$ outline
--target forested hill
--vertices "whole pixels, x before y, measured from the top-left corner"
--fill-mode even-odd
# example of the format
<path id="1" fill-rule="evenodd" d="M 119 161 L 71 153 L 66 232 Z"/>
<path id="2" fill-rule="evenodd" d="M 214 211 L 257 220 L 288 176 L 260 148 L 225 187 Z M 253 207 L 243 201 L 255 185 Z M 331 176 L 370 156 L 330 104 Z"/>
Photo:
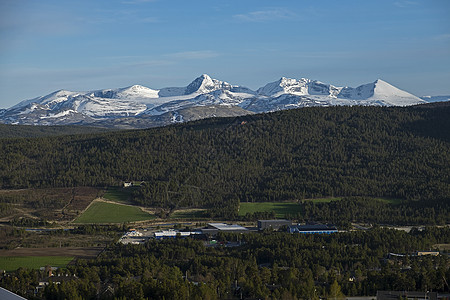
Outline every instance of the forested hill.
<path id="1" fill-rule="evenodd" d="M 53 136 L 69 135 L 78 134 L 95 133 L 99 133 L 112 130 L 105 128 L 98 127 L 80 126 L 74 126 L 70 125 L 64 126 L 44 126 L 22 125 L 12 125 L 0 124 L 0 138 L 15 138 L 13 137 L 21 138 L 25 137 L 26 138 Z"/>
<path id="2" fill-rule="evenodd" d="M 235 118 L 208 119 L 169 127 L 79 136 L 68 136 L 27 139 L 0 139 L 0 188 L 87 186 L 104 186 L 117 185 L 126 180 L 144 180 L 146 184 L 135 200 L 145 205 L 175 206 L 213 206 L 219 203 L 236 203 L 240 201 L 278 201 L 327 196 L 379 196 L 423 200 L 450 199 L 450 107 L 427 108 L 413 107 L 329 107 L 325 108 L 308 108 Z"/>

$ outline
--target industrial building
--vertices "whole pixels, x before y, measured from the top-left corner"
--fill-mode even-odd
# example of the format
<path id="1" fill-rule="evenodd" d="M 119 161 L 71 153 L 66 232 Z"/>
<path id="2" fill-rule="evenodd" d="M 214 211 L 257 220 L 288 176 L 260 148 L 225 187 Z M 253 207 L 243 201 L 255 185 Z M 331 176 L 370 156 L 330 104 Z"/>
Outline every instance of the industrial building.
<path id="1" fill-rule="evenodd" d="M 325 224 L 312 224 L 302 225 L 298 224 L 300 225 L 293 225 L 288 227 L 288 232 L 291 233 L 315 234 L 329 234 L 338 232 L 337 228 L 333 225 Z"/>
<path id="2" fill-rule="evenodd" d="M 201 232 L 206 235 L 216 235 L 219 231 L 226 232 L 241 233 L 245 233 L 249 232 L 248 228 L 235 224 L 215 223 L 208 223 L 206 228 L 204 228 L 200 229 Z"/>
<path id="3" fill-rule="evenodd" d="M 259 231 L 264 230 L 270 228 L 274 229 L 272 230 L 277 230 L 284 226 L 291 226 L 292 224 L 293 223 L 289 220 L 281 219 L 279 220 L 258 220 L 257 223 L 258 229 Z"/>
<path id="4" fill-rule="evenodd" d="M 441 253 L 437 251 L 419 251 L 414 254 L 417 256 L 437 256 Z"/>
<path id="5" fill-rule="evenodd" d="M 200 231 L 190 231 L 184 232 L 176 230 L 163 230 L 161 231 L 155 232 L 154 235 L 155 239 L 163 239 L 181 237 L 189 237 L 195 235 L 199 235 L 203 233 Z"/>
<path id="6" fill-rule="evenodd" d="M 195 229 L 194 231 L 180 231 L 171 229 L 167 230 L 162 230 L 154 233 L 154 238 L 159 239 L 173 238 L 180 237 L 191 237 L 200 238 L 208 236 L 212 236 L 216 235 L 219 231 L 226 232 L 241 233 L 245 233 L 249 231 L 248 229 L 242 226 L 234 224 L 216 223 L 208 223 L 207 227 L 199 229 Z"/>
<path id="7" fill-rule="evenodd" d="M 26 298 L 24 298 L 6 289 L 0 287 L 0 299 L 7 300 L 26 300 Z"/>
<path id="8" fill-rule="evenodd" d="M 436 300 L 441 297 L 438 297 L 438 293 L 434 292 L 428 292 L 406 291 L 377 291 L 377 300 L 398 300 L 402 299 L 413 300 Z"/>

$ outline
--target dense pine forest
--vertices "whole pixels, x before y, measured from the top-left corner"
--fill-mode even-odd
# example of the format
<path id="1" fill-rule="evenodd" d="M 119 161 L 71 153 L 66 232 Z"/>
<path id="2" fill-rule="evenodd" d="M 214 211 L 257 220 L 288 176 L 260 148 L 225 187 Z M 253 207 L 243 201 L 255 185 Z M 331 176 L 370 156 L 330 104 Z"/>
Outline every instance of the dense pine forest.
<path id="1" fill-rule="evenodd" d="M 0 124 L 0 138 L 22 138 L 20 137 L 29 138 L 51 136 L 72 135 L 90 133 L 99 133 L 108 131 L 112 131 L 112 129 L 103 128 L 99 127 L 77 126 L 67 126 L 69 125 L 62 126 L 43 126 L 21 125 L 12 125 Z"/>
<path id="2" fill-rule="evenodd" d="M 418 225 L 408 233 L 377 226 L 367 230 L 351 230 L 328 235 L 309 235 L 267 231 L 245 234 L 217 234 L 215 244 L 196 239 L 150 240 L 141 245 L 110 244 L 96 259 L 82 260 L 54 271 L 58 276 L 49 279 L 67 278 L 60 284 L 52 283 L 39 289 L 35 288 L 46 275 L 44 271 L 19 268 L 16 272 L 0 274 L 0 285 L 30 299 L 339 299 L 345 296 L 375 295 L 377 290 L 407 290 L 448 292 L 450 279 L 449 258 L 446 252 L 438 256 L 415 256 L 416 251 L 431 250 L 450 245 L 449 227 L 444 226 L 426 227 L 422 225 L 442 225 L 450 223 L 450 106 L 419 106 L 406 108 L 370 107 L 343 107 L 309 108 L 234 118 L 216 118 L 154 129 L 83 134 L 56 130 L 64 135 L 24 138 L 28 133 L 5 128 L 13 137 L 0 139 L 0 189 L 34 188 L 38 189 L 75 187 L 88 190 L 92 187 L 120 186 L 126 181 L 144 182 L 129 192 L 136 204 L 170 210 L 183 207 L 207 208 L 206 217 L 250 221 L 262 218 L 274 218 L 274 213 L 259 212 L 238 216 L 239 202 L 298 201 L 303 209 L 285 217 L 302 222 L 315 221 L 336 223 L 340 230 L 351 229 L 350 222 L 363 222 L 377 224 Z M 117 235 L 120 230 L 100 226 L 88 227 L 66 233 L 81 240 L 86 229 Z M 0 211 L 7 215 L 10 206 L 25 200 L 13 195 L 4 195 Z M 57 197 L 51 195 L 35 204 L 42 207 L 57 206 Z M 324 202 L 308 200 L 321 197 L 339 197 L 340 201 Z M 40 226 L 45 224 L 29 224 L 24 220 L 14 220 L 14 226 Z M 9 234 L 24 234 L 23 229 L 13 228 Z M 29 197 L 33 197 L 35 190 L 29 190 Z"/>
<path id="3" fill-rule="evenodd" d="M 409 233 L 401 231 L 377 228 L 367 231 L 358 231 L 328 235 L 310 235 L 273 232 L 246 234 L 223 234 L 216 237 L 220 243 L 213 247 L 206 246 L 203 242 L 191 239 L 149 240 L 145 245 L 114 245 L 109 247 L 95 260 L 81 261 L 64 269 L 55 270 L 55 275 L 59 274 L 66 278 L 61 284 L 52 283 L 36 292 L 35 287 L 45 271 L 20 269 L 14 275 L 0 276 L 0 284 L 30 299 L 325 299 L 343 299 L 344 295 L 348 296 L 375 295 L 377 290 L 428 291 L 449 292 L 447 282 L 450 278 L 449 259 L 447 255 L 433 256 L 414 256 L 415 251 L 432 247 L 435 243 L 449 243 L 449 228 L 428 228 L 422 231 L 414 230 Z M 50 280 L 57 282 L 61 277 L 57 276 Z M 390 252 L 398 255 L 389 257 Z"/>
<path id="4" fill-rule="evenodd" d="M 234 118 L 218 118 L 153 129 L 93 134 L 32 138 L 2 138 L 0 145 L 0 189 L 37 187 L 108 186 L 119 185 L 126 180 L 138 180 L 146 182 L 135 195 L 134 201 L 140 205 L 164 207 L 208 207 L 212 216 L 234 217 L 239 202 L 282 201 L 331 196 L 358 196 L 389 197 L 414 201 L 437 201 L 448 204 L 450 196 L 450 107 L 394 107 L 344 107 L 308 108 Z"/>

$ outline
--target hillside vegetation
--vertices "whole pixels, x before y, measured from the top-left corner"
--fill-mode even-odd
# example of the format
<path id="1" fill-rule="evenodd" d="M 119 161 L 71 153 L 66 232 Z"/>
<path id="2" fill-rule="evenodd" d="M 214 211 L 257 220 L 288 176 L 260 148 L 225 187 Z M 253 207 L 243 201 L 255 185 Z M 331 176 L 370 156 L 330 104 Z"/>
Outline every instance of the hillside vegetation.
<path id="1" fill-rule="evenodd" d="M 126 180 L 142 180 L 146 182 L 134 195 L 134 201 L 141 205 L 171 208 L 182 207 L 209 207 L 211 215 L 228 216 L 236 215 L 238 202 L 264 202 L 300 200 L 307 198 L 353 196 L 388 197 L 410 200 L 436 200 L 447 204 L 450 197 L 450 107 L 429 108 L 423 107 L 329 107 L 325 108 L 308 108 L 234 118 L 222 118 L 203 120 L 169 127 L 78 136 L 47 137 L 28 139 L 0 139 L 0 188 L 95 186 L 115 186 Z"/>
<path id="2" fill-rule="evenodd" d="M 0 138 L 30 138 L 50 136 L 72 135 L 77 134 L 95 133 L 99 133 L 107 131 L 111 131 L 112 129 L 103 128 L 99 127 L 77 126 L 43 126 L 21 125 L 12 125 L 0 124 Z"/>

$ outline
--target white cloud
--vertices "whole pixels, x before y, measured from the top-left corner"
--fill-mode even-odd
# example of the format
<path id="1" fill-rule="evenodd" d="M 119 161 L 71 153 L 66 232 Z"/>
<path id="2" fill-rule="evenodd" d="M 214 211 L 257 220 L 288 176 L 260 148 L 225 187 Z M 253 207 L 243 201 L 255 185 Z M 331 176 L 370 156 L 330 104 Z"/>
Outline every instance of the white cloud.
<path id="1" fill-rule="evenodd" d="M 245 22 L 262 22 L 278 20 L 285 20 L 292 19 L 297 16 L 294 13 L 283 8 L 272 8 L 274 9 L 260 10 L 251 12 L 244 14 L 238 14 L 233 16 L 234 19 Z"/>

